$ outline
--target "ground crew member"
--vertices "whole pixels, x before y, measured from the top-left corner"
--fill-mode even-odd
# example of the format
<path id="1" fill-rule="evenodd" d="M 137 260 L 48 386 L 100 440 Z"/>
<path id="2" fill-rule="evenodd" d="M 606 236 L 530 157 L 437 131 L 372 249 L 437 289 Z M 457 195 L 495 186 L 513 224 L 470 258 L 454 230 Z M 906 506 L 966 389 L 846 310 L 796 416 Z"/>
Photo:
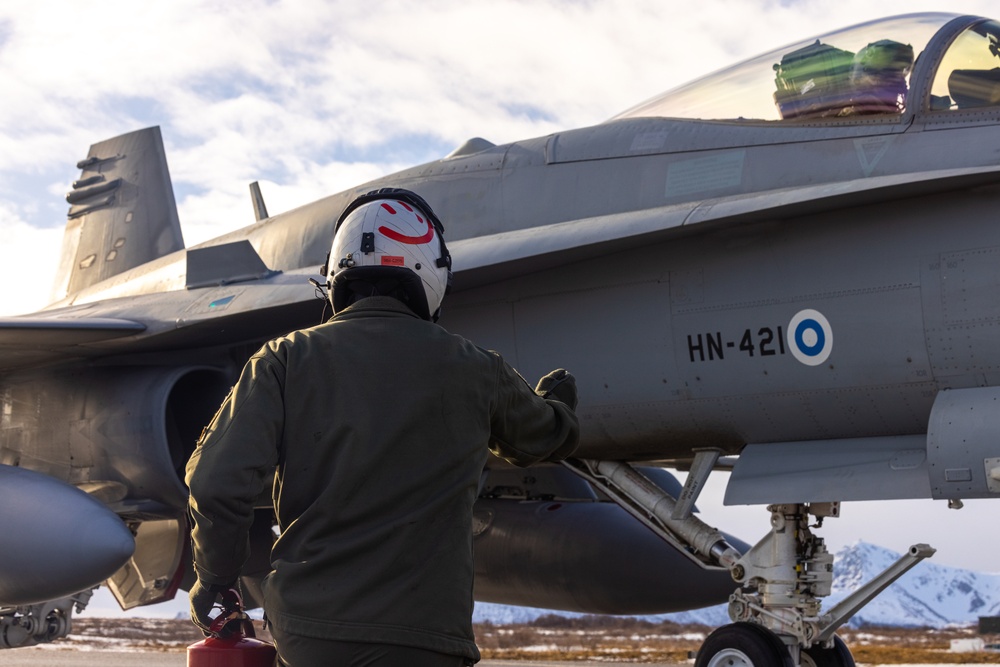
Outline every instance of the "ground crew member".
<path id="1" fill-rule="evenodd" d="M 218 594 L 235 582 L 249 554 L 248 535 L 255 503 L 272 468 L 277 468 L 272 497 L 281 533 L 271 552 L 272 572 L 263 580 L 264 606 L 281 660 L 288 665 L 454 667 L 479 660 L 472 631 L 472 508 L 489 450 L 519 466 L 567 457 L 578 439 L 575 380 L 563 370 L 548 374 L 534 391 L 497 353 L 488 352 L 434 324 L 450 278 L 451 259 L 443 240 L 441 223 L 423 199 L 407 190 L 385 189 L 362 196 L 348 206 L 338 223 L 326 273 L 334 315 L 327 323 L 270 341 L 254 355 L 203 435 L 187 466 L 194 561 L 198 579 L 190 592 L 192 620 L 205 629 Z"/>

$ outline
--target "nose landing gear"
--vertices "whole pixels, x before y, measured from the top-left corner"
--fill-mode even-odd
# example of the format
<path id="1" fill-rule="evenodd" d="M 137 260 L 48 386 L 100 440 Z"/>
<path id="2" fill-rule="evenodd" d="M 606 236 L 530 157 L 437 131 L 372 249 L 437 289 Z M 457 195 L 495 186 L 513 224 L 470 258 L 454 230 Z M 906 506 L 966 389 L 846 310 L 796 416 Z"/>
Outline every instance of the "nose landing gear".
<path id="1" fill-rule="evenodd" d="M 855 667 L 851 652 L 835 632 L 872 599 L 935 550 L 925 544 L 914 545 L 900 559 L 827 612 L 821 613 L 821 598 L 831 594 L 834 556 L 827 551 L 824 541 L 810 531 L 821 526 L 824 518 L 839 516 L 839 502 L 771 504 L 771 532 L 742 556 L 714 529 L 706 526 L 685 511 L 677 511 L 677 502 L 625 462 L 578 460 L 565 462 L 568 467 L 595 486 L 704 568 L 727 568 L 740 587 L 730 597 L 729 616 L 735 623 L 719 628 L 705 639 L 694 667 Z M 810 515 L 818 521 L 810 526 Z"/>

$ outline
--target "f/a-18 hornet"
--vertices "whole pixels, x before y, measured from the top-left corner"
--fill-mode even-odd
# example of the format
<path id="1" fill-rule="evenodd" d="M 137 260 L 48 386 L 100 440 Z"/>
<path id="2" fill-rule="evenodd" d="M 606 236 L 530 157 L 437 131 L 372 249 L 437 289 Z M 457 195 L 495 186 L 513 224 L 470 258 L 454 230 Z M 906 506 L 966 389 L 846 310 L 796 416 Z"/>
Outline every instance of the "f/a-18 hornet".
<path id="1" fill-rule="evenodd" d="M 838 515 L 841 501 L 934 497 L 958 507 L 962 500 L 1000 495 L 1000 23 L 974 16 L 915 14 L 871 22 L 784 47 L 665 93 L 600 124 L 499 146 L 476 137 L 444 157 L 270 217 L 256 183 L 250 187 L 256 223 L 195 247 L 185 249 L 158 128 L 137 131 L 93 145 L 67 198 L 70 206 L 54 303 L 36 314 L 0 319 L 0 498 L 3 504 L 0 645 L 29 645 L 65 635 L 72 613 L 104 581 L 125 608 L 166 600 L 191 579 L 182 470 L 199 434 L 250 354 L 267 338 L 321 322 L 323 306 L 309 280 L 325 260 L 339 214 L 356 195 L 386 185 L 419 191 L 446 222 L 456 277 L 440 323 L 500 353 L 530 378 L 561 365 L 580 380 L 582 439 L 576 460 L 522 472 L 496 460 L 485 472 L 474 520 L 477 599 L 585 612 L 631 614 L 684 610 L 727 601 L 732 622 L 707 637 L 695 664 L 844 666 L 854 662 L 836 630 L 879 591 L 934 550 L 918 543 L 894 566 L 832 609 L 820 604 L 831 591 L 834 559 L 810 525 Z M 694 501 L 712 470 L 731 468 L 725 503 L 767 505 L 771 529 L 754 547 L 703 524 L 694 512 Z M 244 585 L 254 597 L 274 535 L 270 498 L 261 498 Z M 689 470 L 683 487 L 665 468 Z"/>

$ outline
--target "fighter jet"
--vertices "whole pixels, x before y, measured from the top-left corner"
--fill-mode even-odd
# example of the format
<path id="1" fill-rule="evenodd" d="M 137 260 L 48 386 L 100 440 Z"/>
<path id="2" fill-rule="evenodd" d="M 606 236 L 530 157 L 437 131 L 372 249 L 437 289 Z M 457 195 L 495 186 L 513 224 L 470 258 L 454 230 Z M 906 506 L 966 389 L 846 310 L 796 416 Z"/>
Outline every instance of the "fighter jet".
<path id="1" fill-rule="evenodd" d="M 0 583 L 0 645 L 46 642 L 68 632 L 71 607 L 85 604 L 91 588 L 104 581 L 124 607 L 160 602 L 191 582 L 182 470 L 196 439 L 249 355 L 266 339 L 323 321 L 322 287 L 310 283 L 328 252 L 336 219 L 355 196 L 383 186 L 406 187 L 424 196 L 446 224 L 456 277 L 440 324 L 502 354 L 529 378 L 563 366 L 579 377 L 582 441 L 576 458 L 563 465 L 517 470 L 495 460 L 485 472 L 474 519 L 477 599 L 576 611 L 635 614 L 690 609 L 728 600 L 732 622 L 706 638 L 696 665 L 854 665 L 836 630 L 883 588 L 934 550 L 922 543 L 839 605 L 824 610 L 835 564 L 816 527 L 839 514 L 841 501 L 932 497 L 958 506 L 965 498 L 1000 498 L 1000 224 L 1000 23 L 974 16 L 915 14 L 874 21 L 789 45 L 664 93 L 601 124 L 499 146 L 475 137 L 444 157 L 270 217 L 258 187 L 251 186 L 255 223 L 193 248 L 184 247 L 159 129 L 144 129 L 93 145 L 73 184 L 55 301 L 37 314 L 0 320 L 0 490 L 4 560 Z M 700 522 L 693 507 L 708 475 L 722 467 L 732 470 L 725 503 L 766 505 L 772 529 L 751 547 Z M 253 598 L 274 536 L 270 498 L 261 498 L 244 582 Z M 665 468 L 689 471 L 683 487 Z"/>

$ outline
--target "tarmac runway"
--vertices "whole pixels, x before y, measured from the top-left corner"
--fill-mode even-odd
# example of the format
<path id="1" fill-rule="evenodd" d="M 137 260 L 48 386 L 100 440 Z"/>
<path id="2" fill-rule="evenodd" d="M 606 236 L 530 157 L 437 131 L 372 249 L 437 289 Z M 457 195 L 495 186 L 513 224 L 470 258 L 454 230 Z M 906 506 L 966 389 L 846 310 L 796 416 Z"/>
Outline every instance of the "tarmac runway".
<path id="1" fill-rule="evenodd" d="M 60 650 L 46 649 L 16 649 L 5 651 L 0 661 L 4 667 L 186 667 L 186 654 L 174 652 L 129 652 Z M 575 662 L 484 660 L 476 667 L 607 667 L 607 662 Z M 681 667 L 681 665 L 666 663 L 645 663 L 643 667 Z"/>
<path id="2" fill-rule="evenodd" d="M 28 648 L 4 651 L 0 663 L 5 667 L 186 667 L 186 654 L 178 652 L 136 652 L 81 650 L 61 650 Z M 484 660 L 476 667 L 608 667 L 608 662 L 546 661 L 528 661 Z M 690 667 L 693 662 L 685 663 L 643 663 L 644 667 Z M 898 665 L 894 667 L 952 667 L 952 665 Z"/>

